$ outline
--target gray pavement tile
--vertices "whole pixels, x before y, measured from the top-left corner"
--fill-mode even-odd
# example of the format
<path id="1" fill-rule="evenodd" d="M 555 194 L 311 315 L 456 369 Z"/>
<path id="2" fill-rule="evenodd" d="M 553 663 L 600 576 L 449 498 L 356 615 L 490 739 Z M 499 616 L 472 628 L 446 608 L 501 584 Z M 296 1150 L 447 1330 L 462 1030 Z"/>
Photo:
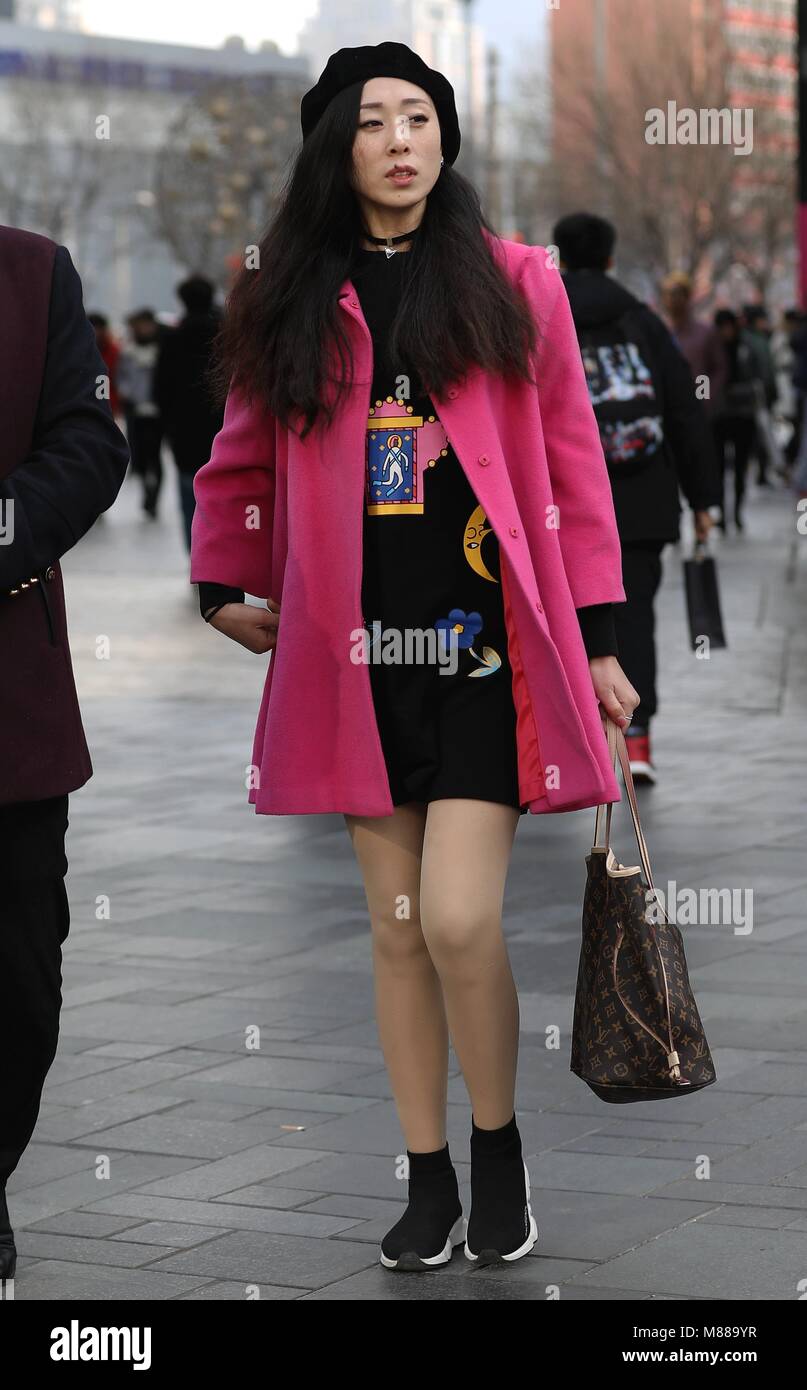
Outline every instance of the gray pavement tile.
<path id="1" fill-rule="evenodd" d="M 794 1211 L 790 1208 L 740 1206 L 726 1204 L 701 1216 L 699 1220 L 714 1224 L 775 1229 L 807 1229 L 807 1217 L 794 1219 Z"/>
<path id="2" fill-rule="evenodd" d="M 85 1173 L 92 1160 L 86 1151 L 64 1145 L 48 1144 L 33 1140 L 24 1152 L 16 1169 L 7 1182 L 7 1189 L 9 1196 L 17 1192 L 62 1179 L 74 1173 Z"/>
<path id="3" fill-rule="evenodd" d="M 87 1050 L 89 1055 L 127 1060 L 140 1060 L 163 1053 L 166 1049 L 163 1043 L 108 1042 L 98 1045 L 97 1040 L 93 1040 L 91 1045 Z"/>
<path id="4" fill-rule="evenodd" d="M 15 1301 L 22 1301 L 163 1301 L 177 1298 L 200 1286 L 204 1281 L 198 1276 L 156 1272 L 152 1270 L 117 1268 L 107 1265 L 97 1267 L 56 1260 L 39 1260 L 30 1267 L 23 1261 L 19 1261 L 15 1281 Z"/>
<path id="5" fill-rule="evenodd" d="M 166 1196 L 195 1199 L 217 1197 L 260 1180 L 282 1176 L 286 1186 L 295 1186 L 295 1170 L 312 1173 L 320 1156 L 316 1151 L 303 1149 L 294 1151 L 275 1145 L 261 1144 L 216 1161 L 197 1165 L 182 1172 L 141 1185 L 141 1190 L 145 1195 Z M 310 1181 L 303 1184 L 316 1188 Z"/>
<path id="6" fill-rule="evenodd" d="M 525 1258 L 513 1264 L 493 1269 L 475 1269 L 465 1257 L 461 1247 L 456 1247 L 450 1263 L 430 1273 L 407 1278 L 385 1269 L 378 1260 L 362 1273 L 323 1288 L 315 1295 L 307 1295 L 305 1300 L 380 1299 L 415 1301 L 427 1299 L 451 1300 L 554 1300 L 562 1297 L 567 1280 L 587 1269 L 587 1262 L 555 1259 L 536 1254 L 537 1247 Z"/>
<path id="7" fill-rule="evenodd" d="M 807 1213 L 807 1191 L 802 1188 L 781 1186 L 774 1188 L 772 1184 L 732 1183 L 713 1176 L 708 1179 L 679 1179 L 658 1190 L 655 1195 L 663 1199 L 673 1198 L 678 1199 L 687 1198 L 709 1202 L 713 1204 L 725 1203 L 758 1207 L 770 1206 L 771 1202 L 794 1211 L 794 1220 L 800 1211 Z"/>
<path id="8" fill-rule="evenodd" d="M 186 1170 L 188 1161 L 174 1156 L 110 1154 L 109 1177 L 98 1177 L 94 1153 L 88 1149 L 84 1166 L 69 1176 L 26 1187 L 21 1186 L 18 1177 L 20 1167 L 12 1174 L 7 1187 L 12 1223 L 15 1229 L 21 1229 L 30 1221 L 36 1222 L 46 1216 L 79 1207 L 90 1206 L 99 1199 L 99 1193 L 125 1192 L 159 1176 Z"/>
<path id="9" fill-rule="evenodd" d="M 225 1198 L 206 1201 L 149 1196 L 134 1192 L 104 1199 L 92 1206 L 91 1210 L 107 1213 L 118 1213 L 143 1220 L 172 1221 L 221 1229 L 289 1233 L 301 1233 L 292 1193 L 279 1188 L 271 1205 L 264 1197 L 264 1185 L 260 1186 L 251 1205 L 240 1200 L 247 1191 L 255 1194 L 255 1188 L 241 1189 Z M 300 1215 L 310 1215 L 309 1225 L 302 1233 L 307 1234 L 314 1229 L 323 1232 L 322 1222 L 317 1223 L 316 1217 L 334 1217 L 324 1233 L 330 1235 L 355 1227 L 362 1220 L 347 1213 L 311 1211 L 306 1204 L 319 1194 L 300 1190 L 296 1195 Z"/>
<path id="10" fill-rule="evenodd" d="M 120 1232 L 127 1231 L 139 1223 L 135 1218 L 115 1216 L 81 1210 L 60 1212 L 49 1215 L 36 1222 L 29 1222 L 25 1229 L 30 1232 L 42 1231 L 68 1235 L 73 1235 L 102 1238 L 113 1236 Z"/>
<path id="11" fill-rule="evenodd" d="M 396 1200 L 339 1193 L 305 1202 L 300 1208 L 305 1211 L 344 1216 L 352 1216 L 361 1221 L 370 1222 L 377 1220 L 387 1222 L 386 1230 L 399 1219 L 402 1211 L 402 1205 L 400 1198 Z"/>
<path id="12" fill-rule="evenodd" d="M 765 1062 L 742 1073 L 720 1080 L 724 1090 L 738 1089 L 746 1093 L 769 1095 L 807 1096 L 807 1069 L 781 1063 Z"/>
<path id="13" fill-rule="evenodd" d="M 746 1228 L 708 1224 L 696 1220 L 680 1228 L 663 1234 L 636 1249 L 598 1266 L 596 1270 L 576 1276 L 574 1282 L 580 1285 L 595 1284 L 601 1287 L 642 1288 L 656 1292 L 688 1295 L 725 1300 L 797 1300 L 807 1274 L 807 1244 L 800 1232 L 757 1230 L 751 1240 Z"/>
<path id="14" fill-rule="evenodd" d="M 791 1174 L 801 1166 L 807 1153 L 807 1142 L 804 1135 L 794 1131 L 754 1141 L 739 1152 L 726 1158 L 715 1161 L 712 1168 L 713 1176 L 720 1182 L 782 1182 L 786 1185 L 799 1186 L 799 1182 L 788 1184 L 786 1175 Z"/>
<path id="15" fill-rule="evenodd" d="M 253 1283 L 241 1283 L 213 1280 L 201 1285 L 190 1293 L 181 1296 L 177 1301 L 250 1301 L 257 1298 L 263 1301 L 289 1301 L 300 1297 L 305 1291 L 293 1287 L 283 1288 L 279 1286 L 263 1284 L 256 1287 Z"/>
<path id="16" fill-rule="evenodd" d="M 105 1266 L 130 1267 L 143 1266 L 159 1256 L 167 1256 L 173 1251 L 170 1242 L 158 1248 L 150 1244 L 137 1244 L 128 1236 L 115 1239 L 99 1239 L 25 1229 L 16 1233 L 17 1251 L 33 1258 L 58 1260 L 65 1262 Z"/>
<path id="17" fill-rule="evenodd" d="M 610 1193 L 564 1190 L 559 1188 L 537 1187 L 532 1183 L 531 1205 L 539 1227 L 541 1252 L 562 1258 L 598 1262 L 605 1261 L 712 1210 L 711 1193 L 702 1193 L 702 1201 L 683 1200 L 674 1202 L 653 1197 L 615 1196 Z"/>
<path id="18" fill-rule="evenodd" d="M 118 1096 L 128 1091 L 135 1091 L 158 1082 L 172 1082 L 178 1078 L 189 1075 L 196 1070 L 196 1064 L 174 1063 L 160 1059 L 152 1058 L 127 1064 L 118 1063 L 100 1073 L 96 1073 L 59 1085 L 55 1091 L 62 1103 L 82 1104 Z"/>
<path id="19" fill-rule="evenodd" d="M 65 1143 L 134 1118 L 174 1109 L 183 1104 L 182 1098 L 160 1095 L 150 1090 L 142 1092 L 134 1091 L 112 1098 L 59 1108 L 58 1114 L 42 1116 L 41 1110 L 36 1132 L 38 1140 L 54 1144 Z"/>
<path id="20" fill-rule="evenodd" d="M 562 1152 L 557 1150 L 527 1158 L 532 1184 L 535 1188 L 554 1188 L 579 1192 L 603 1192 L 640 1195 L 654 1193 L 658 1188 L 690 1173 L 692 1164 L 690 1160 L 620 1156 L 618 1162 L 606 1163 L 600 1154 Z"/>
<path id="21" fill-rule="evenodd" d="M 375 1103 L 377 1098 L 315 1091 L 299 1091 L 277 1087 L 237 1086 L 220 1082 L 214 1083 L 189 1074 L 165 1086 L 173 1098 L 180 1096 L 186 1099 L 201 1099 L 211 1102 L 254 1104 L 256 1108 L 285 1110 L 293 1119 L 294 1114 L 303 1110 L 319 1111 L 324 1115 L 352 1113 Z M 163 1086 L 158 1084 L 149 1089 L 156 1094 L 162 1093 Z M 388 1099 L 389 1091 L 382 1099 Z"/>
<path id="22" fill-rule="evenodd" d="M 156 1261 L 151 1267 L 155 1272 L 176 1273 L 260 1283 L 263 1279 L 272 1284 L 318 1289 L 337 1280 L 342 1280 L 367 1266 L 373 1258 L 366 1247 L 347 1241 L 317 1240 L 301 1236 L 275 1235 L 257 1231 L 243 1231 L 224 1235 L 200 1247 Z"/>
<path id="23" fill-rule="evenodd" d="M 178 1249 L 197 1245 L 220 1234 L 220 1229 L 215 1226 L 204 1226 L 194 1223 L 167 1221 L 139 1222 L 128 1226 L 125 1235 L 116 1233 L 111 1236 L 112 1241 L 128 1240 L 133 1244 L 153 1246 L 165 1249 Z M 100 1213 L 87 1214 L 100 1218 Z"/>
<path id="24" fill-rule="evenodd" d="M 121 1150 L 182 1155 L 192 1158 L 219 1158 L 257 1145 L 269 1138 L 266 1125 L 260 1122 L 241 1120 L 236 1126 L 230 1121 L 202 1120 L 174 1112 L 171 1116 L 150 1115 L 94 1133 L 92 1137 L 93 1144 Z"/>
<path id="25" fill-rule="evenodd" d="M 325 1057 L 309 1058 L 264 1057 L 254 1053 L 229 1061 L 222 1061 L 206 1070 L 201 1080 L 212 1083 L 227 1083 L 239 1087 L 272 1087 L 291 1090 L 339 1090 L 344 1088 L 351 1094 L 353 1083 L 365 1078 L 377 1063 L 329 1061 Z"/>

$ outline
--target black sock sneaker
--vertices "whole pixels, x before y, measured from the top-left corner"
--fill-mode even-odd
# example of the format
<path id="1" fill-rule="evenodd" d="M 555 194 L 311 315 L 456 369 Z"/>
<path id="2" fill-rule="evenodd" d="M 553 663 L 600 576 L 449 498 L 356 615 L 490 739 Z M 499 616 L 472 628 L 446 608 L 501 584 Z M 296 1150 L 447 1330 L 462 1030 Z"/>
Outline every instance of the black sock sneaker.
<path id="1" fill-rule="evenodd" d="M 514 1115 L 508 1123 L 496 1130 L 479 1130 L 472 1116 L 471 1153 L 471 1213 L 468 1223 L 465 1253 L 468 1259 L 481 1266 L 520 1258 L 531 1250 L 538 1236 L 538 1229 L 529 1202 L 530 1188 L 528 1171 L 522 1155 L 521 1139 Z"/>
<path id="2" fill-rule="evenodd" d="M 454 1244 L 462 1243 L 465 1228 L 456 1174 L 446 1144 L 443 1149 L 427 1153 L 407 1152 L 409 1163 L 408 1204 L 404 1214 L 383 1239 L 380 1260 L 385 1267 L 402 1271 L 414 1271 L 442 1265 L 451 1261 Z"/>

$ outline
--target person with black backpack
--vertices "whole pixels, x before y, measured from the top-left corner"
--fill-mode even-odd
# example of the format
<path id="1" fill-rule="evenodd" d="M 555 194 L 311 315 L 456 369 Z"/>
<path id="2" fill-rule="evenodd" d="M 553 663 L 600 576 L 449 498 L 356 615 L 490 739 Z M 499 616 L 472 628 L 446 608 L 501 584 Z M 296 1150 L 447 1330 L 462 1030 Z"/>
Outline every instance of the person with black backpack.
<path id="1" fill-rule="evenodd" d="M 576 213 L 558 220 L 552 233 L 571 306 L 611 484 L 621 544 L 626 602 L 613 607 L 620 664 L 641 697 L 626 736 L 634 781 L 656 782 L 650 747 L 650 721 L 658 710 L 654 604 L 662 573 L 662 553 L 665 545 L 680 539 L 681 489 L 693 510 L 696 538 L 706 540 L 713 522 L 708 510 L 722 501 L 717 464 L 704 408 L 687 362 L 660 317 L 607 273 L 612 268 L 616 231 L 610 222 L 593 214 Z"/>

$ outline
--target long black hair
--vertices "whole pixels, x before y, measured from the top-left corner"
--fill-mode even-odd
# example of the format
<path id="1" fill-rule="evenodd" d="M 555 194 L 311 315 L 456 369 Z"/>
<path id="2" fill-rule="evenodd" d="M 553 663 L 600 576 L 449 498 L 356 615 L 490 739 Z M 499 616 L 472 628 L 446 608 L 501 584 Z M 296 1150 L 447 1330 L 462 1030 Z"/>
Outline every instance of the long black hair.
<path id="1" fill-rule="evenodd" d="M 293 417 L 304 420 L 303 439 L 323 412 L 329 424 L 345 389 L 346 364 L 352 373 L 352 351 L 338 305 L 338 294 L 349 272 L 361 235 L 361 209 L 350 182 L 363 82 L 358 82 L 336 95 L 295 157 L 276 210 L 259 244 L 259 269 L 242 265 L 229 294 L 209 380 L 218 401 L 222 403 L 230 386 L 237 386 L 251 402 L 256 398 L 288 427 Z M 536 326 L 532 312 L 492 253 L 482 229 L 496 236 L 484 216 L 474 185 L 445 165 L 428 196 L 423 218 L 407 254 L 404 288 L 388 342 L 389 359 L 416 371 L 427 393 L 439 392 L 475 364 L 493 373 L 531 380 L 529 356 L 536 348 Z M 325 379 L 335 382 L 336 396 L 328 402 L 322 399 Z"/>

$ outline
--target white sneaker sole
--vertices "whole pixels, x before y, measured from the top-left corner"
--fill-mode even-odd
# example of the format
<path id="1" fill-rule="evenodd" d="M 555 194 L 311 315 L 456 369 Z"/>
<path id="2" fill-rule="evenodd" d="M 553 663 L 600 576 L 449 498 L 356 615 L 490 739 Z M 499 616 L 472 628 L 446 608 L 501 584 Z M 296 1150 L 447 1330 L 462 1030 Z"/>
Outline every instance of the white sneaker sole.
<path id="1" fill-rule="evenodd" d="M 463 1242 L 467 1231 L 467 1219 L 461 1215 L 453 1225 L 445 1246 L 439 1254 L 431 1257 L 421 1257 L 414 1251 L 406 1251 L 396 1259 L 389 1258 L 381 1251 L 380 1261 L 384 1268 L 411 1271 L 439 1266 L 448 1263 L 452 1259 L 453 1247 Z"/>
<path id="2" fill-rule="evenodd" d="M 644 761 L 636 761 L 630 760 L 630 768 L 632 776 L 636 781 L 643 782 L 656 783 L 657 777 L 654 767 L 651 763 Z"/>
<path id="3" fill-rule="evenodd" d="M 503 1255 L 498 1252 L 500 1259 L 506 1261 L 514 1261 L 526 1255 L 534 1246 L 538 1238 L 538 1227 L 531 1209 L 530 1200 L 530 1180 L 527 1165 L 524 1161 L 524 1167 L 526 1186 L 527 1206 L 530 1228 L 528 1237 L 520 1247 L 514 1251 Z M 466 1221 L 466 1240 L 464 1252 L 467 1259 L 473 1262 L 478 1261 L 480 1256 L 471 1252 L 467 1242 L 467 1219 Z"/>

